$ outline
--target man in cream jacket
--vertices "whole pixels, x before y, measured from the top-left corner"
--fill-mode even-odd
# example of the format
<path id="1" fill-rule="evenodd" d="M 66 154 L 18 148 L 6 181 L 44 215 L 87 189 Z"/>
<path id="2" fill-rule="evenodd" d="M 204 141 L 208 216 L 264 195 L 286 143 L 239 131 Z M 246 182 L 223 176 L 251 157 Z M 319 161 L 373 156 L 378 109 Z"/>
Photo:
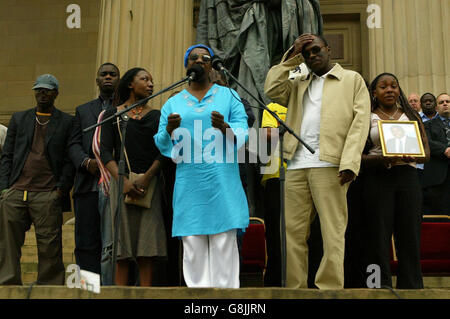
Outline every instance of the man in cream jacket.
<path id="1" fill-rule="evenodd" d="M 321 289 L 341 289 L 344 284 L 344 261 L 345 233 L 348 219 L 346 194 L 350 183 L 359 172 L 362 152 L 369 132 L 370 116 L 370 97 L 363 78 L 356 72 L 344 69 L 337 63 L 333 65 L 330 61 L 330 48 L 323 37 L 309 34 L 304 34 L 295 40 L 294 44 L 284 55 L 281 63 L 271 68 L 268 73 L 265 85 L 265 94 L 274 101 L 288 108 L 286 122 L 300 137 L 316 151 L 313 155 L 293 136 L 286 134 L 284 141 L 284 155 L 288 162 L 286 177 L 286 235 L 287 255 L 286 286 L 292 288 L 307 288 L 308 266 L 308 249 L 307 242 L 310 231 L 310 225 L 317 212 L 320 219 L 324 254 L 315 278 L 315 285 Z M 289 80 L 289 72 L 304 61 L 310 70 L 308 75 Z"/>

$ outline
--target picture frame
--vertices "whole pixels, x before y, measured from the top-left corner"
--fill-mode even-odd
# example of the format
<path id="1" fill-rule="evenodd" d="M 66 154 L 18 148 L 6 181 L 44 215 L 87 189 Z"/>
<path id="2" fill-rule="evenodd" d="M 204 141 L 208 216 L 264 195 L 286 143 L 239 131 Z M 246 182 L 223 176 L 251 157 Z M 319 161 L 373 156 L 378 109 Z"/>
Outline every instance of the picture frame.
<path id="1" fill-rule="evenodd" d="M 417 157 L 425 157 L 425 153 L 418 123 L 414 121 L 380 120 L 378 123 L 379 132 L 383 155 L 387 157 L 404 156 L 402 155 Z"/>

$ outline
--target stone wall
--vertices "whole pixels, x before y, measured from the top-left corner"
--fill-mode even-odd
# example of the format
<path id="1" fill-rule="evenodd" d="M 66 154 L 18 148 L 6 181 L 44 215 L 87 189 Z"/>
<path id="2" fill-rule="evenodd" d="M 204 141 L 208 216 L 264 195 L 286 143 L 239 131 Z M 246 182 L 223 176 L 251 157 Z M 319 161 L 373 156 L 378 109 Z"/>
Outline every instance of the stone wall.
<path id="1" fill-rule="evenodd" d="M 73 113 L 76 106 L 92 99 L 95 94 L 95 80 L 98 33 L 100 14 L 100 0 L 0 0 L 0 123 L 7 124 L 12 113 L 35 106 L 35 100 L 31 88 L 36 77 L 41 74 L 50 73 L 56 76 L 60 82 L 60 93 L 55 105 L 65 112 Z M 66 19 L 74 12 L 66 12 L 68 6 L 74 3 L 80 6 L 81 28 L 68 28 Z"/>

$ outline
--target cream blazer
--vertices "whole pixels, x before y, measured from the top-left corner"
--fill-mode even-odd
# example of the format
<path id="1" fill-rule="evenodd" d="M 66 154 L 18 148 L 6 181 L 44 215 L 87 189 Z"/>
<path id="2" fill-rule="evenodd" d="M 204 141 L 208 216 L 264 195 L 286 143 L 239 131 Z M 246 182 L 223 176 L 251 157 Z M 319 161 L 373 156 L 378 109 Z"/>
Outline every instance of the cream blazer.
<path id="1" fill-rule="evenodd" d="M 319 144 L 320 160 L 339 165 L 339 171 L 351 170 L 358 176 L 361 160 L 361 155 L 368 136 L 370 123 L 370 96 L 362 76 L 356 72 L 344 69 L 337 62 L 325 79 L 323 90 Z M 303 97 L 312 79 L 311 74 L 303 75 L 292 80 L 288 79 L 290 71 L 304 61 L 300 53 L 287 61 L 286 59 L 290 50 L 285 53 L 281 63 L 271 68 L 268 73 L 265 84 L 265 94 L 273 101 L 287 107 L 287 113 L 286 124 L 299 134 L 303 115 Z M 285 158 L 291 160 L 299 143 L 295 137 L 287 133 L 284 139 L 283 149 Z"/>

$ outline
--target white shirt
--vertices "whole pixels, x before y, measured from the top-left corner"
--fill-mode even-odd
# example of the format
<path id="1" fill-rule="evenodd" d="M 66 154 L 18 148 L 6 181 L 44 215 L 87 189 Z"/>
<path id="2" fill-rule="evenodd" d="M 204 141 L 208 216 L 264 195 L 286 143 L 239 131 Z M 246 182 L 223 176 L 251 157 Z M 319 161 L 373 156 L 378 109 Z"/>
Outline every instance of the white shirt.
<path id="1" fill-rule="evenodd" d="M 327 77 L 328 73 L 321 76 L 312 73 L 313 78 L 303 97 L 303 117 L 299 137 L 313 149 L 316 152 L 312 155 L 300 142 L 292 159 L 288 163 L 287 170 L 295 169 L 326 167 L 337 167 L 339 166 L 328 162 L 319 160 L 320 117 L 321 113 L 323 89 L 325 78 Z"/>
<path id="2" fill-rule="evenodd" d="M 7 127 L 1 124 L 0 125 L 0 147 L 1 145 L 0 150 L 4 145 L 7 133 Z"/>
<path id="3" fill-rule="evenodd" d="M 397 137 L 395 140 L 395 149 L 397 153 L 405 153 L 405 150 L 406 136 L 403 137 L 399 139 Z"/>

